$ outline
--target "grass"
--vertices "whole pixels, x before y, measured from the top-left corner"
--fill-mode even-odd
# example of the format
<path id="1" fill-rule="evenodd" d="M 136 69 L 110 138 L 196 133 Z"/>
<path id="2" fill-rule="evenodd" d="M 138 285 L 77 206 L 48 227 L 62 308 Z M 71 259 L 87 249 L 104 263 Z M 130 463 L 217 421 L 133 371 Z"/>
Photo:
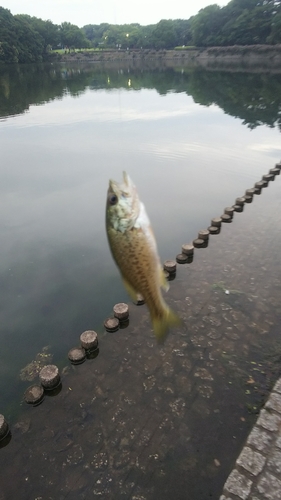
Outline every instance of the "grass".
<path id="1" fill-rule="evenodd" d="M 74 49 L 70 49 L 70 52 L 98 52 L 103 50 L 104 49 L 94 48 L 82 48 L 80 49 L 76 48 Z M 51 51 L 53 52 L 51 53 L 55 53 L 62 54 L 69 53 L 69 49 L 55 49 Z"/>
<path id="2" fill-rule="evenodd" d="M 194 50 L 198 49 L 197 47 L 193 46 L 187 46 L 183 45 L 185 46 L 177 46 L 176 45 L 175 50 Z"/>

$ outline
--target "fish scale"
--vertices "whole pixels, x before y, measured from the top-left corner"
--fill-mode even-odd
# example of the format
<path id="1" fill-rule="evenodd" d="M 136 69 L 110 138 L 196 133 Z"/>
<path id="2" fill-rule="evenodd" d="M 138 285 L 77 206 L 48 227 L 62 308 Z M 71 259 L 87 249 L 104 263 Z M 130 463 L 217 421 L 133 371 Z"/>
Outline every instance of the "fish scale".
<path id="1" fill-rule="evenodd" d="M 156 276 L 158 263 L 155 258 L 154 265 L 151 265 L 151 255 L 147 253 L 145 243 L 140 236 L 135 237 L 135 229 L 131 229 L 129 234 L 126 235 L 126 242 L 122 244 L 122 239 L 125 237 L 119 232 L 111 229 L 108 234 L 111 244 L 112 253 L 119 268 L 123 270 L 122 275 L 125 280 L 135 289 L 137 293 L 141 293 L 150 310 L 155 314 L 160 317 L 164 302 L 156 287 L 151 287 L 151 283 L 155 282 L 157 278 Z"/>

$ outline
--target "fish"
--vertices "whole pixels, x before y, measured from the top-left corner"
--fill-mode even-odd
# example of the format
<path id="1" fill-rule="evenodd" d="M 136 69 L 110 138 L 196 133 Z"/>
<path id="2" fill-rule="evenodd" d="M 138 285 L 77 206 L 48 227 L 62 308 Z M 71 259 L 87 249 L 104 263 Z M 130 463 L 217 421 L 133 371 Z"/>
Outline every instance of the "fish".
<path id="1" fill-rule="evenodd" d="M 123 182 L 119 184 L 113 180 L 109 180 L 106 205 L 106 229 L 110 250 L 120 272 L 125 288 L 135 303 L 139 294 L 143 297 L 149 311 L 154 332 L 158 341 L 163 341 L 170 327 L 179 326 L 182 322 L 178 315 L 165 303 L 161 292 L 161 288 L 167 291 L 169 287 L 161 264 L 153 231 L 144 205 L 140 200 L 135 186 L 127 173 L 123 171 Z"/>

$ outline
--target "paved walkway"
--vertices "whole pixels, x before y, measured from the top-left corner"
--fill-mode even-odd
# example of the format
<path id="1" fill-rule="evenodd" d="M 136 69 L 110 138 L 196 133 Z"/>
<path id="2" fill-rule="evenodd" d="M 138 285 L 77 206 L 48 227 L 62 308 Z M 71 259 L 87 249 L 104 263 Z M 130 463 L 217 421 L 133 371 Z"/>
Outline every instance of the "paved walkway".
<path id="1" fill-rule="evenodd" d="M 255 426 L 251 432 L 241 453 L 236 462 L 235 467 L 229 476 L 224 486 L 223 493 L 219 500 L 281 500 L 281 377 L 275 385 L 265 406 L 261 411 Z"/>

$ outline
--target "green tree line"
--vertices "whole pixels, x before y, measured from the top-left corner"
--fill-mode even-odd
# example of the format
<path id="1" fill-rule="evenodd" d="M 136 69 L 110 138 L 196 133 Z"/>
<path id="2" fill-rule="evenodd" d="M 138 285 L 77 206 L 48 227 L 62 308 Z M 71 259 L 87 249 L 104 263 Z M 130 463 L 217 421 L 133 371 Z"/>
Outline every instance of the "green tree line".
<path id="1" fill-rule="evenodd" d="M 81 48 L 90 46 L 90 42 L 87 39 L 82 29 L 70 23 L 65 22 L 60 25 L 56 25 L 49 20 L 45 21 L 44 20 L 26 15 L 17 15 L 13 16 L 9 10 L 0 6 L 0 62 L 9 63 L 19 63 L 40 62 L 47 58 L 50 52 L 53 47 L 62 46 Z"/>
<path id="2" fill-rule="evenodd" d="M 142 26 L 138 23 L 119 25 L 104 23 L 98 25 L 94 24 L 88 24 L 82 28 L 67 22 L 57 25 L 48 20 L 44 20 L 26 15 L 17 15 L 13 16 L 9 10 L 0 6 L 0 62 L 10 63 L 35 62 L 47 59 L 50 55 L 52 49 L 59 47 L 67 49 L 76 48 L 125 49 L 171 49 L 175 47 L 192 45 L 198 47 L 264 44 L 274 44 L 281 43 L 281 0 L 231 0 L 224 8 L 214 4 L 200 10 L 198 14 L 186 20 L 181 19 L 173 20 L 160 20 L 157 24 Z"/>
<path id="3" fill-rule="evenodd" d="M 226 6 L 222 8 L 215 4 L 200 10 L 198 14 L 191 19 L 191 30 L 193 43 L 197 46 L 220 46 L 243 45 L 266 44 L 277 44 L 281 42 L 281 0 L 231 0 Z"/>
<path id="4" fill-rule="evenodd" d="M 162 49 L 171 49 L 177 46 L 188 45 L 192 44 L 192 39 L 190 27 L 191 23 L 190 20 L 163 20 L 154 25 L 142 26 L 136 23 L 132 24 L 118 25 L 103 24 L 97 25 L 90 24 L 83 27 L 83 31 L 93 47 L 132 49 L 142 49 L 152 48 L 157 50 Z"/>

